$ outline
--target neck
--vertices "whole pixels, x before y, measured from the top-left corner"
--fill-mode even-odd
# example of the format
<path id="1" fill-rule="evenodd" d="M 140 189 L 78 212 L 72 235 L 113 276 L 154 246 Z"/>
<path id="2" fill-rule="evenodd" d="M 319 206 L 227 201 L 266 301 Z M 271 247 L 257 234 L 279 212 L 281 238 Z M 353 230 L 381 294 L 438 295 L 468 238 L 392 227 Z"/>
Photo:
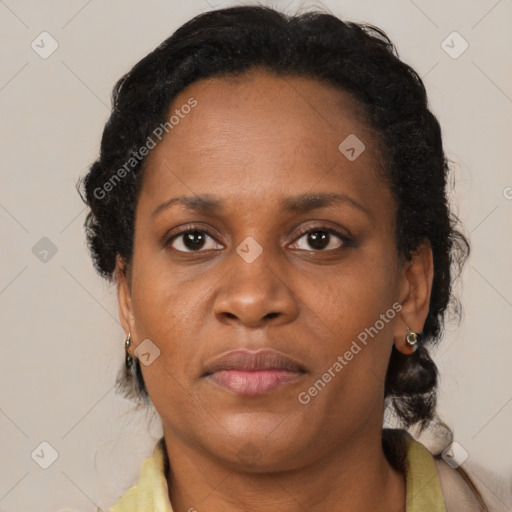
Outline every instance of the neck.
<path id="1" fill-rule="evenodd" d="M 369 439 L 367 431 L 330 451 L 329 455 L 297 469 L 286 471 L 258 473 L 235 469 L 219 459 L 182 443 L 172 432 L 163 428 L 168 456 L 171 462 L 167 476 L 170 500 L 174 511 L 205 510 L 212 512 L 268 512 L 278 510 L 285 512 L 303 512 L 307 510 L 320 510 L 373 512 L 377 510 L 399 512 L 405 511 L 405 476 L 392 468 L 384 455 L 380 429 Z"/>

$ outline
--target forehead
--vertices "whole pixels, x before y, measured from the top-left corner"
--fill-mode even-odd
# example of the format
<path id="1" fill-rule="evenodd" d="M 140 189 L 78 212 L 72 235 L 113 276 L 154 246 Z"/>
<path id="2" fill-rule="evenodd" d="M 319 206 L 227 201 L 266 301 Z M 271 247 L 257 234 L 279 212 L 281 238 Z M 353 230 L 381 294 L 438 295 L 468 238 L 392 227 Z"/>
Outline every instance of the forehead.
<path id="1" fill-rule="evenodd" d="M 174 116 L 173 126 L 148 156 L 142 193 L 156 201 L 173 192 L 190 194 L 214 190 L 222 194 L 230 190 L 253 197 L 256 192 L 265 193 L 302 192 L 306 189 L 313 189 L 320 181 L 324 189 L 332 189 L 341 184 L 352 189 L 368 189 L 370 181 L 381 187 L 378 169 L 381 161 L 377 136 L 366 120 L 365 110 L 349 93 L 311 78 L 282 76 L 259 70 L 254 70 L 237 77 L 214 77 L 195 82 L 180 93 L 172 102 L 168 117 Z M 347 145 L 355 148 L 357 158 L 347 158 Z M 182 108 L 192 101 L 197 102 L 193 108 Z"/>

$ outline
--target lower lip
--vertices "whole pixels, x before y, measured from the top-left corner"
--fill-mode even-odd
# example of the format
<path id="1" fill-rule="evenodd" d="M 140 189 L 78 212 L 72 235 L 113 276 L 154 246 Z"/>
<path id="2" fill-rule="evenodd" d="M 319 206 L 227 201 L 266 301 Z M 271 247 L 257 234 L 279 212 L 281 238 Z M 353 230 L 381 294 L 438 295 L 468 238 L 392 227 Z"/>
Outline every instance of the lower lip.
<path id="1" fill-rule="evenodd" d="M 237 394 L 247 396 L 257 396 L 265 394 L 285 385 L 293 382 L 299 379 L 305 373 L 276 369 L 278 370 L 261 370 L 255 371 L 227 370 L 217 371 L 207 377 L 221 387 L 228 389 Z"/>

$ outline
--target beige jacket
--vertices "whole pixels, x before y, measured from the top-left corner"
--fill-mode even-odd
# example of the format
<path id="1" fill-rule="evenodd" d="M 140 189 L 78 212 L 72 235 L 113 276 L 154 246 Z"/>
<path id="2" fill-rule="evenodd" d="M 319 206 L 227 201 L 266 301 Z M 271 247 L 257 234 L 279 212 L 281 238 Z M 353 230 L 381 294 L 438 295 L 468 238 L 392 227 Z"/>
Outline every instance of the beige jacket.
<path id="1" fill-rule="evenodd" d="M 441 458 L 436 457 L 435 460 L 439 475 L 448 512 L 479 512 L 487 510 L 480 506 L 478 500 L 464 479 L 457 470 L 454 469 Z M 510 494 L 510 490 L 504 487 L 504 483 L 497 480 L 495 476 L 489 474 L 485 475 L 482 470 L 475 471 L 465 467 L 466 471 L 483 498 L 489 512 L 512 512 L 512 499 Z"/>

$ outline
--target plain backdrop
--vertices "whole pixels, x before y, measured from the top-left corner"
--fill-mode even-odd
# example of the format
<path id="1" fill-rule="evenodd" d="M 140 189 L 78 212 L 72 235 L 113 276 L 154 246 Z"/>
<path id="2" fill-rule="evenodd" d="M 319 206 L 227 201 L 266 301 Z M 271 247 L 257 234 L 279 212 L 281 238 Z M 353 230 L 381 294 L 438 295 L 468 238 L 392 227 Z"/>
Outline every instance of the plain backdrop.
<path id="1" fill-rule="evenodd" d="M 111 89 L 117 79 L 195 14 L 234 3 L 215 1 L 70 0 L 64 1 L 0 0 L 0 66 L 1 150 L 0 224 L 1 245 L 0 288 L 1 349 L 0 442 L 0 511 L 18 512 L 95 511 L 97 507 L 107 508 L 136 480 L 141 460 L 150 455 L 161 430 L 159 422 L 131 410 L 131 404 L 114 393 L 114 380 L 124 357 L 124 336 L 118 320 L 115 289 L 96 276 L 85 243 L 83 224 L 86 212 L 74 186 L 97 156 L 102 129 L 109 115 Z M 510 0 L 437 1 L 409 0 L 326 1 L 321 2 L 275 2 L 270 4 L 292 13 L 299 5 L 327 8 L 343 19 L 370 22 L 384 29 L 398 47 L 401 58 L 414 67 L 426 83 L 432 109 L 440 121 L 456 184 L 451 196 L 472 243 L 472 255 L 465 268 L 459 293 L 465 309 L 461 324 L 448 323 L 446 334 L 435 356 L 441 375 L 439 410 L 471 462 L 494 471 L 509 487 L 512 481 L 512 270 L 511 221 L 512 217 L 511 128 L 512 115 L 511 24 L 512 4 Z"/>

